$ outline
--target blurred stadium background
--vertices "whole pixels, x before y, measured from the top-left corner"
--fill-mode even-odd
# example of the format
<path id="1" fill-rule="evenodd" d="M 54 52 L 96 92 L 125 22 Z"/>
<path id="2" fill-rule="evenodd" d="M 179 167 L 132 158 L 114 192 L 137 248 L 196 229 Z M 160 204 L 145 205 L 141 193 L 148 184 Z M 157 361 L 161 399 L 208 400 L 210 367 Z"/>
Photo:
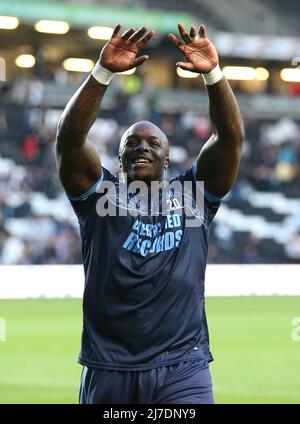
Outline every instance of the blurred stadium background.
<path id="1" fill-rule="evenodd" d="M 244 120 L 246 135 L 238 180 L 217 215 L 210 233 L 209 264 L 241 264 L 240 285 L 247 268 L 268 263 L 275 276 L 277 264 L 290 265 L 283 286 L 288 280 L 299 284 L 300 242 L 300 61 L 300 3 L 296 0 L 225 0 L 178 0 L 106 1 L 86 0 L 68 1 L 0 0 L 0 184 L 0 265 L 61 265 L 62 284 L 68 277 L 62 265 L 81 264 L 79 235 L 76 218 L 57 178 L 54 154 L 54 141 L 57 122 L 64 106 L 96 62 L 101 47 L 118 21 L 124 27 L 146 25 L 158 33 L 145 50 L 152 59 L 130 75 L 121 75 L 113 78 L 103 103 L 102 111 L 89 135 L 101 154 L 103 164 L 112 171 L 118 171 L 117 156 L 120 136 L 128 126 L 140 119 L 148 119 L 159 125 L 168 136 L 171 144 L 169 176 L 180 173 L 193 163 L 199 150 L 211 133 L 207 112 L 207 98 L 201 77 L 176 71 L 177 52 L 167 39 L 168 32 L 177 32 L 177 21 L 187 25 L 205 23 L 209 36 L 217 46 L 222 67 L 237 96 Z M 298 378 L 300 342 L 291 339 L 291 321 L 300 314 L 300 297 L 208 297 L 207 304 L 213 351 L 217 360 L 212 366 L 217 403 L 300 403 L 300 387 Z M 0 278 L 0 318 L 6 327 L 6 341 L 0 336 L 0 403 L 51 403 L 76 402 L 80 368 L 75 362 L 79 347 L 81 319 L 80 301 L 76 299 L 1 300 L 1 288 L 14 281 Z M 268 279 L 268 273 L 258 274 L 256 278 Z"/>

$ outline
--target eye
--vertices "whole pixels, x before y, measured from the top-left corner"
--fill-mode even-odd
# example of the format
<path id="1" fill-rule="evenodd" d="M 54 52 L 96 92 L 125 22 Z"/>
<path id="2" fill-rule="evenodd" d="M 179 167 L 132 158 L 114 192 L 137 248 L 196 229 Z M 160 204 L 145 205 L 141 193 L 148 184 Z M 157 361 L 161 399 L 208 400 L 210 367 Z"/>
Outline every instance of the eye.
<path id="1" fill-rule="evenodd" d="M 152 140 L 151 143 L 152 146 L 156 147 L 160 147 L 160 142 L 156 140 Z"/>
<path id="2" fill-rule="evenodd" d="M 126 146 L 130 146 L 128 147 L 136 145 L 136 140 L 134 139 L 128 139 L 126 142 Z"/>

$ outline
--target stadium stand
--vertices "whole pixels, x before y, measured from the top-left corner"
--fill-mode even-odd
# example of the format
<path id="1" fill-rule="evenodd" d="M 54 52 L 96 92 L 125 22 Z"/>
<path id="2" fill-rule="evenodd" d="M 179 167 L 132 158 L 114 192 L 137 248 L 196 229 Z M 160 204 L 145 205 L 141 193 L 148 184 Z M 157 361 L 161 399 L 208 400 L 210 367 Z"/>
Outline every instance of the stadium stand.
<path id="1" fill-rule="evenodd" d="M 8 86 L 2 88 L 2 102 L 0 106 L 0 138 L 1 148 L 0 171 L 0 264 L 43 264 L 80 263 L 80 246 L 76 219 L 57 179 L 54 154 L 54 142 L 56 126 L 62 107 L 50 107 L 41 100 L 47 83 L 34 75 L 17 79 Z M 232 191 L 227 195 L 211 230 L 210 263 L 300 263 L 300 211 L 299 192 L 300 174 L 299 170 L 300 150 L 299 140 L 300 122 L 290 118 L 249 118 L 245 119 L 246 137 L 238 181 Z M 166 132 L 172 144 L 170 176 L 182 172 L 193 163 L 200 148 L 211 133 L 208 119 L 205 114 L 198 114 L 192 107 L 179 111 L 167 112 L 155 98 L 155 93 L 149 91 L 146 83 L 137 93 L 129 95 L 123 91 L 127 89 L 116 79 L 112 84 L 110 96 L 101 115 L 90 132 L 89 137 L 101 152 L 104 166 L 118 172 L 117 158 L 119 138 L 126 126 L 142 118 L 152 120 Z"/>
<path id="2" fill-rule="evenodd" d="M 300 82 L 284 82 L 280 77 L 280 69 L 291 66 L 292 55 L 297 55 L 299 30 L 297 19 L 299 15 L 299 2 L 295 0 L 286 1 L 228 0 L 224 3 L 214 0 L 177 0 L 172 3 L 172 11 L 205 23 L 221 54 L 222 66 L 239 65 L 267 68 L 270 74 L 266 80 L 246 81 L 231 80 L 244 119 L 246 135 L 238 180 L 231 192 L 227 195 L 212 227 L 209 260 L 214 263 L 300 263 L 300 204 L 299 197 L 300 175 L 300 119 L 299 110 Z M 71 30 L 65 35 L 44 35 L 35 31 L 33 18 L 23 11 L 19 30 L 5 32 L 5 43 L 0 40 L 0 56 L 5 57 L 9 77 L 7 83 L 0 83 L 0 264 L 34 264 L 79 263 L 81 259 L 77 222 L 57 177 L 54 154 L 54 142 L 57 123 L 63 108 L 86 74 L 63 70 L 62 63 L 66 57 L 74 55 L 96 60 L 102 42 L 91 40 L 86 33 L 88 23 L 80 25 L 70 18 Z M 174 64 L 178 58 L 177 52 L 170 47 L 166 35 L 169 30 L 169 1 L 150 0 L 138 2 L 115 0 L 113 7 L 134 12 L 134 5 L 149 10 L 160 10 L 164 16 L 158 23 L 165 22 L 149 49 L 151 60 L 130 77 L 118 77 L 114 79 L 104 99 L 101 114 L 88 136 L 101 153 L 103 164 L 111 170 L 118 172 L 117 157 L 120 137 L 126 127 L 140 119 L 149 119 L 161 127 L 171 142 L 171 159 L 170 176 L 180 173 L 192 164 L 199 150 L 212 131 L 207 116 L 207 96 L 200 78 L 192 80 L 177 77 Z M 37 58 L 35 66 L 27 70 L 15 67 L 14 56 L 30 51 Z M 77 13 L 83 6 L 88 13 L 90 7 L 112 6 L 110 1 L 104 0 L 100 6 L 96 0 L 76 1 L 70 0 L 60 6 L 78 7 Z M 45 3 L 44 11 L 57 12 Z M 3 2 L 3 7 L 10 7 L 9 2 Z M 39 6 L 34 2 L 35 13 Z"/>
<path id="3" fill-rule="evenodd" d="M 293 33 L 298 36 L 299 32 L 298 26 L 300 10 L 300 5 L 299 1 L 295 0 L 285 0 L 284 2 L 280 0 L 265 0 L 264 3 L 267 8 L 273 13 L 274 13 L 278 16 L 281 16 L 281 22 L 284 22 L 285 26 L 289 28 L 289 34 Z"/>

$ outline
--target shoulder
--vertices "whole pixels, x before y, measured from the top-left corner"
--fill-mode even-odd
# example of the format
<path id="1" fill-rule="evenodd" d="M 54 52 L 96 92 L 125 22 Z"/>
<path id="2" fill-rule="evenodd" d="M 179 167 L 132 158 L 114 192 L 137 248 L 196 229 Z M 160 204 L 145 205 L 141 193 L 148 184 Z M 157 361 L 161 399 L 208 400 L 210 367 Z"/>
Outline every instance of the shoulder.
<path id="1" fill-rule="evenodd" d="M 171 183 L 175 181 L 183 182 L 186 181 L 193 181 L 195 178 L 193 174 L 193 167 L 189 167 L 184 173 L 180 174 L 179 174 L 175 176 L 170 179 L 169 183 Z"/>
<path id="2" fill-rule="evenodd" d="M 212 194 L 205 190 L 205 181 L 198 181 L 196 177 L 196 162 L 191 166 L 185 172 L 174 177 L 169 181 L 169 185 L 170 183 L 178 181 L 183 185 L 188 183 L 188 182 L 192 185 L 192 189 L 193 193 L 200 192 L 204 197 L 205 203 L 209 206 L 215 209 L 219 207 L 223 198 Z"/>
<path id="3" fill-rule="evenodd" d="M 67 195 L 68 198 L 71 204 L 80 224 L 84 224 L 87 218 L 90 214 L 94 207 L 97 200 L 101 194 L 101 186 L 105 181 L 113 184 L 117 184 L 118 178 L 112 174 L 106 168 L 102 167 L 102 174 L 98 181 L 85 192 L 81 195 L 75 197 Z"/>
<path id="4" fill-rule="evenodd" d="M 79 196 L 71 196 L 67 195 L 68 199 L 72 202 L 81 202 L 86 200 L 92 196 L 93 194 L 97 193 L 98 190 L 100 186 L 103 181 L 112 181 L 114 184 L 118 179 L 114 175 L 110 173 L 110 171 L 103 167 L 102 168 L 102 172 L 101 176 L 97 182 L 86 191 L 86 192 Z"/>

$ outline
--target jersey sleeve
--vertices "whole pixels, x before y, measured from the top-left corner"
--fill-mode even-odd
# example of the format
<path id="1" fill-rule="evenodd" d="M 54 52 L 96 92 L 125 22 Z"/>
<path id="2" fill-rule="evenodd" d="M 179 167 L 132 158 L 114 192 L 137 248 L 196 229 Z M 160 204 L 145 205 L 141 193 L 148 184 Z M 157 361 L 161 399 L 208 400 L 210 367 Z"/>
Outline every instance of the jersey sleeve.
<path id="1" fill-rule="evenodd" d="M 223 197 L 217 196 L 214 195 L 210 193 L 203 188 L 204 204 L 204 209 L 206 222 L 208 226 L 210 225 L 216 214 L 221 204 Z M 196 183 L 197 179 L 196 178 L 196 164 L 192 164 L 194 165 L 187 171 L 190 172 L 192 176 L 192 180 Z M 198 184 L 196 187 L 199 188 Z"/>
<path id="2" fill-rule="evenodd" d="M 222 198 L 214 195 L 205 190 L 203 186 L 197 183 L 196 176 L 196 164 L 195 164 L 185 172 L 185 174 L 179 176 L 173 179 L 180 180 L 182 184 L 185 181 L 192 181 L 192 191 L 193 203 L 196 210 L 198 208 L 198 204 L 196 195 L 198 194 L 198 190 L 200 190 L 202 196 L 203 196 L 201 204 L 203 203 L 200 209 L 204 215 L 204 222 L 206 227 L 209 227 L 219 208 L 221 204 Z"/>
<path id="3" fill-rule="evenodd" d="M 71 196 L 67 195 L 68 198 L 77 217 L 80 224 L 84 224 L 92 210 L 92 209 L 96 207 L 96 202 L 99 196 L 97 192 L 101 184 L 105 180 L 113 180 L 114 178 L 112 174 L 106 169 L 102 167 L 102 174 L 98 181 L 88 190 L 80 196 Z"/>

